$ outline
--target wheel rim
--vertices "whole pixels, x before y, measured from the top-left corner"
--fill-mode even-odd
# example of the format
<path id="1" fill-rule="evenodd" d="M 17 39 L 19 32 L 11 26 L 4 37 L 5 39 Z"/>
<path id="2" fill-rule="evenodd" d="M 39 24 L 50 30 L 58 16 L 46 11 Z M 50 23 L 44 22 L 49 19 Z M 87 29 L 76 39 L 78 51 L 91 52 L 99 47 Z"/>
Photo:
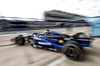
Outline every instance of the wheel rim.
<path id="1" fill-rule="evenodd" d="M 22 43 L 22 39 L 21 38 L 17 38 L 16 43 L 20 45 Z"/>
<path id="2" fill-rule="evenodd" d="M 71 59 L 75 59 L 78 58 L 78 54 L 79 55 L 77 50 L 73 47 L 69 47 L 67 48 L 65 53 L 67 57 Z"/>

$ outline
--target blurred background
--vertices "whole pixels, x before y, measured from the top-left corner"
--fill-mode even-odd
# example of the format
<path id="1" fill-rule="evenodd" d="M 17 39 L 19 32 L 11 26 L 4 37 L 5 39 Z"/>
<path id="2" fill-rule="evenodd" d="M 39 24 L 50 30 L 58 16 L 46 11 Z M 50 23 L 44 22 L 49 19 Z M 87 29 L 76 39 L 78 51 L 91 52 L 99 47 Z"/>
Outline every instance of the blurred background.
<path id="1" fill-rule="evenodd" d="M 100 37 L 100 0 L 0 0 L 0 66 L 100 66 L 100 45 L 99 47 L 100 40 L 97 36 Z M 25 46 L 18 46 L 16 45 L 12 42 L 10 40 L 21 34 L 24 36 L 28 35 L 32 35 L 35 32 L 43 32 L 47 29 L 50 29 L 50 31 L 57 31 L 55 32 L 71 35 L 75 34 L 79 32 L 83 32 L 90 37 L 92 36 L 96 36 L 96 38 L 93 39 L 95 39 L 93 43 L 91 45 L 93 46 L 90 48 L 85 48 L 85 54 L 86 52 L 85 58 L 81 61 L 72 61 L 68 59 L 66 59 L 62 53 L 58 53 L 46 50 L 39 49 L 31 47 L 27 42 Z"/>
<path id="2" fill-rule="evenodd" d="M 82 19 L 75 20 L 74 18 L 92 17 L 99 16 L 100 12 L 99 5 L 100 1 L 98 0 L 47 0 L 49 1 L 45 0 L 41 0 L 43 1 L 37 0 L 38 1 L 30 0 L 31 1 L 25 0 L 0 0 L 0 31 L 9 30 L 19 30 L 17 29 L 21 30 L 30 29 L 45 28 L 49 28 L 54 27 L 52 28 L 62 27 L 66 27 L 66 26 L 71 24 L 72 25 L 75 27 L 80 26 L 89 26 L 88 21 L 86 21 L 90 19 Z M 68 19 L 69 20 L 64 20 L 64 19 Z"/>

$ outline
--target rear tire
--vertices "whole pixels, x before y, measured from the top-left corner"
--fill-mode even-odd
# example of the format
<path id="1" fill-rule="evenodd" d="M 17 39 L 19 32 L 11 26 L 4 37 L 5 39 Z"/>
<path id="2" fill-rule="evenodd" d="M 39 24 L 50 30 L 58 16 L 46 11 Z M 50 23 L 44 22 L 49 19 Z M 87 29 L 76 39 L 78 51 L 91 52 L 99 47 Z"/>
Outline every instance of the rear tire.
<path id="1" fill-rule="evenodd" d="M 20 46 L 25 44 L 25 38 L 21 35 L 19 35 L 19 36 L 15 38 L 15 44 L 20 45 Z"/>
<path id="2" fill-rule="evenodd" d="M 83 58 L 84 54 L 83 50 L 81 50 L 81 48 L 77 45 L 72 42 L 68 42 L 71 44 L 66 43 L 62 49 L 62 51 L 67 58 L 71 60 L 81 60 Z"/>

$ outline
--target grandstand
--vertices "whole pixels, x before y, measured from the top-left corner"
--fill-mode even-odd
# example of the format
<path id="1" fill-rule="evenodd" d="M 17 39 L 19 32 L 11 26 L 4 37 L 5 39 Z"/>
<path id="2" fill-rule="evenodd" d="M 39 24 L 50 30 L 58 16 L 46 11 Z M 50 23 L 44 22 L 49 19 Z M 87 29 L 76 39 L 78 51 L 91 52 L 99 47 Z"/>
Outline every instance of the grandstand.
<path id="1" fill-rule="evenodd" d="M 50 22 L 59 22 L 58 25 L 63 26 L 65 26 L 69 24 L 73 24 L 78 26 L 79 25 L 83 26 L 88 25 L 87 21 L 83 20 L 74 20 L 74 18 L 82 18 L 87 16 L 77 15 L 79 14 L 74 14 L 66 12 L 64 12 L 60 10 L 52 10 L 50 11 L 45 11 L 44 13 L 44 17 L 45 21 Z M 69 20 L 66 20 L 67 19 Z"/>
<path id="2" fill-rule="evenodd" d="M 64 12 L 60 10 L 52 10 L 50 11 L 45 11 L 44 13 L 44 17 L 46 18 L 43 18 L 47 21 L 57 21 L 61 19 L 67 19 L 80 18 L 85 17 L 87 16 L 77 15 L 79 14 L 74 14 L 66 12 Z"/>

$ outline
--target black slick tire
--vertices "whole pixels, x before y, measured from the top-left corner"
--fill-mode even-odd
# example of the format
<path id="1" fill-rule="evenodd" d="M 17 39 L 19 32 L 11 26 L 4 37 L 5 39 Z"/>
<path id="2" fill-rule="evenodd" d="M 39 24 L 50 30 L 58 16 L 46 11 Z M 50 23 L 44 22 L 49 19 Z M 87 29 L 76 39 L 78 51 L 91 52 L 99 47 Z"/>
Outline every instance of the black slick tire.
<path id="1" fill-rule="evenodd" d="M 20 45 L 20 46 L 25 44 L 25 38 L 21 35 L 19 35 L 19 36 L 15 38 L 15 44 Z"/>
<path id="2" fill-rule="evenodd" d="M 74 61 L 81 60 L 83 58 L 84 54 L 83 50 L 81 50 L 81 49 L 77 44 L 73 43 L 75 41 L 71 41 L 67 43 L 66 43 L 62 49 L 62 51 L 67 58 L 71 60 L 76 60 Z"/>

